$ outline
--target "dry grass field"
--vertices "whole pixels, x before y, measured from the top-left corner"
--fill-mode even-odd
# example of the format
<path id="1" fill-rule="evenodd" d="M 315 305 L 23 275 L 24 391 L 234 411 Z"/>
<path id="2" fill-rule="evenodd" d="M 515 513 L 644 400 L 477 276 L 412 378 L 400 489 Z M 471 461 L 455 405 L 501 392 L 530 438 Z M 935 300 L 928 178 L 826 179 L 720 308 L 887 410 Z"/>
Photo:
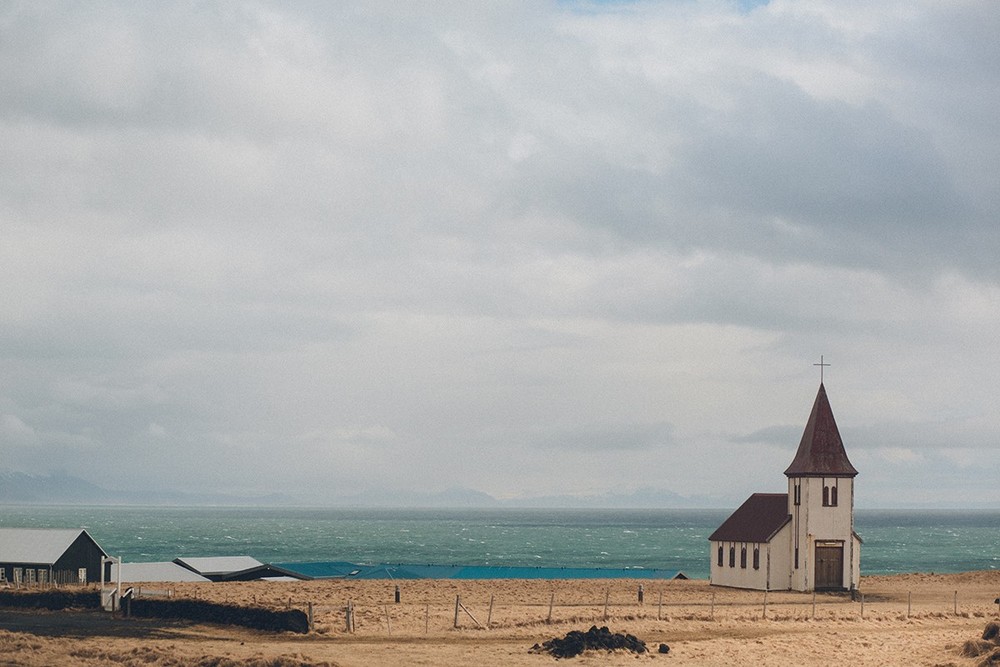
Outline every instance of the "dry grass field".
<path id="1" fill-rule="evenodd" d="M 863 577 L 864 604 L 845 595 L 782 593 L 764 593 L 709 587 L 706 581 L 567 580 L 457 580 L 265 582 L 171 585 L 175 596 L 274 608 L 312 608 L 315 629 L 308 635 L 260 632 L 218 625 L 119 617 L 100 612 L 0 611 L 0 665 L 266 665 L 270 666 L 319 665 L 359 666 L 448 665 L 477 667 L 554 664 L 553 656 L 528 652 L 534 644 L 596 625 L 635 635 L 651 649 L 649 654 L 590 652 L 568 660 L 581 665 L 635 665 L 636 661 L 667 665 L 978 665 L 982 658 L 962 656 L 962 644 L 981 635 L 987 622 L 997 618 L 996 598 L 1000 595 L 1000 572 L 976 572 L 950 575 L 922 574 Z M 345 609 L 350 600 L 355 610 L 354 632 L 347 631 Z M 668 655 L 655 652 L 661 642 L 671 647 Z M 637 602 L 640 582 L 644 588 L 644 604 Z M 394 601 L 396 584 L 400 586 L 400 604 Z M 166 588 L 161 584 L 148 584 L 146 590 Z M 461 601 L 456 628 L 456 597 Z"/>

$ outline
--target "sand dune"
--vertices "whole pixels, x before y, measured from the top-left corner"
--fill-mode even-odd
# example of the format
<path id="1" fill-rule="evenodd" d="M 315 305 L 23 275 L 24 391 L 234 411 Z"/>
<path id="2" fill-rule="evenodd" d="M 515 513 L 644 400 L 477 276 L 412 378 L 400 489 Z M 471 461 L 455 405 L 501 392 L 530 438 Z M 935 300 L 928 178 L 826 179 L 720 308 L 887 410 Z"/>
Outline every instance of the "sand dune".
<path id="1" fill-rule="evenodd" d="M 0 664 L 35 665 L 66 664 L 93 665 L 393 665 L 541 665 L 555 662 L 551 656 L 528 653 L 533 644 L 596 625 L 635 635 L 654 650 L 662 642 L 670 646 L 669 655 L 587 653 L 571 660 L 580 665 L 623 665 L 645 660 L 658 664 L 723 665 L 826 665 L 843 662 L 859 665 L 976 665 L 979 659 L 961 656 L 963 642 L 980 636 L 987 621 L 997 619 L 996 597 L 1000 596 L 1000 572 L 975 572 L 949 575 L 923 574 L 863 577 L 864 602 L 843 595 L 778 592 L 764 593 L 709 587 L 706 581 L 455 581 L 449 580 L 269 582 L 170 585 L 175 595 L 243 605 L 313 608 L 314 630 L 310 635 L 272 634 L 221 626 L 116 618 L 96 613 L 2 612 L 0 624 Z M 355 607 L 355 632 L 346 630 L 345 608 L 349 600 Z M 456 596 L 460 598 L 459 625 L 455 627 Z M 644 589 L 644 604 L 637 602 L 640 583 Z M 165 589 L 165 585 L 147 584 L 144 590 Z M 400 585 L 400 604 L 394 602 L 395 586 Z"/>

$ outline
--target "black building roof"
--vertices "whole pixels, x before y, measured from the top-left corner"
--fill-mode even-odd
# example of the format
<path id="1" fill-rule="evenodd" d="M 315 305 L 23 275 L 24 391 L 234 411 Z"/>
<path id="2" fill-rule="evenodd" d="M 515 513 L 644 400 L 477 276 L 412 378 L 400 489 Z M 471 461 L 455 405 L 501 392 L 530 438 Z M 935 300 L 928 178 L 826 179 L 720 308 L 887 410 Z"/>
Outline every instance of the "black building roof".
<path id="1" fill-rule="evenodd" d="M 768 542 L 786 524 L 792 519 L 788 511 L 788 494 L 762 493 L 754 493 L 707 539 L 714 541 L 751 542 L 762 543 Z"/>

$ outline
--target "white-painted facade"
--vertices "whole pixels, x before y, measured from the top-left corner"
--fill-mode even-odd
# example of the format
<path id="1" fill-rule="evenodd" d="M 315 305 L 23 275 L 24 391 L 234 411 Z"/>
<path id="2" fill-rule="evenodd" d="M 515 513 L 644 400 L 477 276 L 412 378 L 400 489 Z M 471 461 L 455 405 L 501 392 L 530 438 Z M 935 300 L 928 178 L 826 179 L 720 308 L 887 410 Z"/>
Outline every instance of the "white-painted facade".
<path id="1" fill-rule="evenodd" d="M 752 542 L 716 541 L 711 542 L 713 558 L 710 573 L 710 584 L 716 585 L 761 590 L 788 589 L 789 556 L 788 547 L 791 534 L 791 523 L 782 527 L 769 542 Z M 743 560 L 744 548 L 746 556 L 745 564 Z"/>
<path id="2" fill-rule="evenodd" d="M 854 530 L 854 479 L 857 474 L 847 457 L 822 383 L 795 458 L 786 471 L 788 494 L 753 494 L 710 538 L 710 582 L 715 585 L 762 590 L 853 590 L 859 586 L 861 541 Z"/>
<path id="3" fill-rule="evenodd" d="M 858 586 L 860 574 L 860 541 L 854 531 L 854 479 L 847 477 L 790 477 L 788 481 L 792 532 L 790 581 L 788 586 L 791 590 L 808 591 L 817 587 L 854 589 Z M 817 583 L 817 566 L 824 554 L 835 554 L 839 551 L 840 557 L 839 577 L 826 577 Z"/>

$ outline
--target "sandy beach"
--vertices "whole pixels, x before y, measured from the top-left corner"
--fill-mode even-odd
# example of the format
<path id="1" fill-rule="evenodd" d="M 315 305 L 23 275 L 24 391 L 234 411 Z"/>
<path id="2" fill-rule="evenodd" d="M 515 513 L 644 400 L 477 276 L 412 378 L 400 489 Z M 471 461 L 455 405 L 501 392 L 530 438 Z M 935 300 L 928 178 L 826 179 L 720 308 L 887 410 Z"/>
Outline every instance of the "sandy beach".
<path id="1" fill-rule="evenodd" d="M 315 629 L 308 635 L 260 632 L 218 625 L 119 617 L 97 612 L 0 611 L 0 664 L 8 665 L 141 665 L 467 665 L 486 666 L 552 664 L 556 658 L 528 651 L 535 644 L 595 625 L 638 636 L 650 650 L 648 654 L 592 652 L 568 660 L 581 665 L 621 665 L 644 661 L 662 664 L 719 665 L 827 665 L 835 662 L 862 665 L 977 665 L 981 659 L 961 655 L 964 642 L 980 637 L 987 622 L 997 618 L 1000 571 L 954 574 L 920 574 L 863 577 L 864 602 L 846 595 L 778 592 L 764 593 L 711 587 L 706 581 L 564 580 L 449 580 L 262 582 L 169 585 L 174 596 L 273 608 L 312 608 Z M 345 608 L 350 600 L 355 610 L 355 631 L 346 630 Z M 145 584 L 146 592 L 164 592 L 164 584 Z M 669 654 L 656 653 L 660 643 L 669 645 Z M 400 603 L 395 603 L 395 585 L 400 586 Z M 643 585 L 643 604 L 638 601 L 639 584 Z M 456 629 L 456 597 L 461 601 Z"/>

